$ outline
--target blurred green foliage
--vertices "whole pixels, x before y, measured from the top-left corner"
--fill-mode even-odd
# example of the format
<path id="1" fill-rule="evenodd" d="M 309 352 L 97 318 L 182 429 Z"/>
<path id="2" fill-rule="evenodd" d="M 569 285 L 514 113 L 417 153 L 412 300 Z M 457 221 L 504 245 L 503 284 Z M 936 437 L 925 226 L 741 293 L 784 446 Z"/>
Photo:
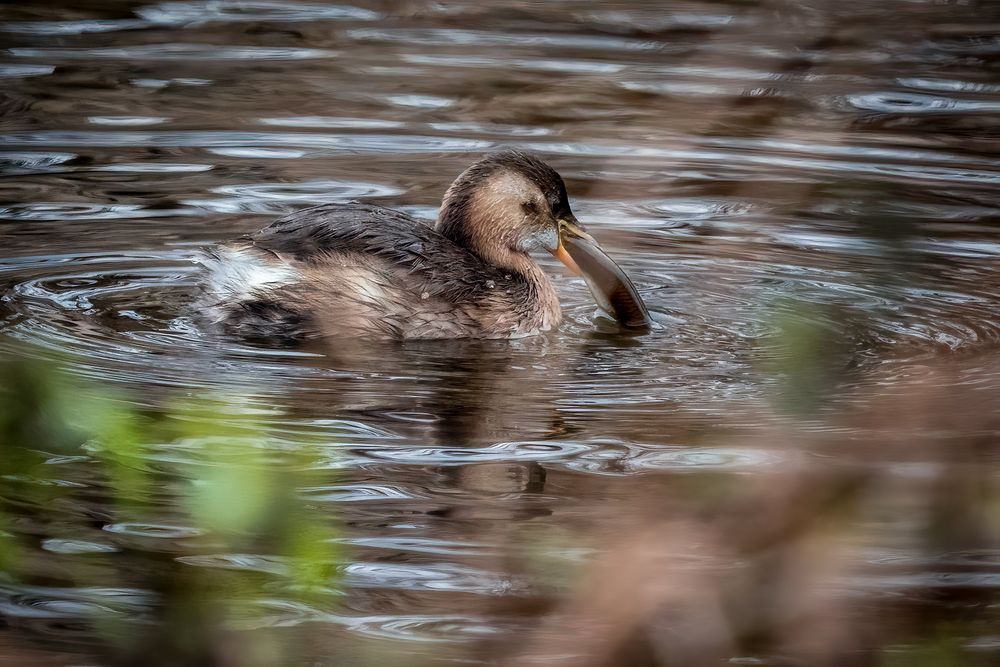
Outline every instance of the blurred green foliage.
<path id="1" fill-rule="evenodd" d="M 92 632 L 103 644 L 108 662 L 119 664 L 216 664 L 224 662 L 223 653 L 240 665 L 275 664 L 275 656 L 294 656 L 295 646 L 276 645 L 276 638 L 262 632 L 235 644 L 229 637 L 234 627 L 261 612 L 254 606 L 267 596 L 280 595 L 282 600 L 323 603 L 336 597 L 339 547 L 333 522 L 303 502 L 296 492 L 306 484 L 315 453 L 307 440 L 278 456 L 267 446 L 272 434 L 242 395 L 199 395 L 170 403 L 160 411 L 140 410 L 123 398 L 94 384 L 69 377 L 53 364 L 33 361 L 29 350 L 17 357 L 0 361 L 0 576 L 27 585 L 38 582 L 70 588 L 94 586 L 98 579 L 108 586 L 126 586 L 152 592 L 154 623 L 135 626 L 134 620 L 110 614 L 92 617 Z M 265 572 L 247 568 L 190 567 L 173 553 L 144 547 L 141 539 L 82 559 L 63 559 L 56 571 L 35 559 L 41 536 L 55 534 L 77 539 L 93 534 L 94 526 L 87 513 L 68 509 L 86 505 L 94 492 L 111 495 L 102 511 L 113 511 L 103 527 L 129 522 L 149 526 L 182 526 L 197 538 L 184 543 L 187 552 L 206 557 L 221 554 L 275 561 L 282 566 Z M 70 460 L 92 484 L 59 479 Z M 154 451 L 183 451 L 177 461 L 154 467 Z M 33 529 L 19 532 L 21 524 Z"/>
<path id="2" fill-rule="evenodd" d="M 788 298 L 770 305 L 769 334 L 761 340 L 759 354 L 762 370 L 774 380 L 776 406 L 791 414 L 809 415 L 818 411 L 828 403 L 847 373 L 852 356 L 850 347 L 849 316 L 834 307 Z"/>

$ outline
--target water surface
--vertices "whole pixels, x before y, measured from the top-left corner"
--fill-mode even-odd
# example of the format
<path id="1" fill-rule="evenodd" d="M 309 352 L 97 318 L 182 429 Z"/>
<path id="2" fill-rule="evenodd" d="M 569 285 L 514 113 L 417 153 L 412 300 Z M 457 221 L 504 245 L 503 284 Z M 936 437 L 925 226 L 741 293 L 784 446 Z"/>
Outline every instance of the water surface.
<path id="1" fill-rule="evenodd" d="M 788 462 L 789 450 L 748 440 L 746 446 L 714 446 L 697 435 L 716 427 L 753 429 L 775 420 L 771 333 L 782 314 L 802 308 L 835 334 L 848 388 L 918 377 L 932 358 L 990 353 L 1000 340 L 998 13 L 987 3 L 787 3 L 503 2 L 135 2 L 5 3 L 0 19 L 0 350 L 19 351 L 26 342 L 80 376 L 113 384 L 151 407 L 173 395 L 218 390 L 240 394 L 273 431 L 252 447 L 280 452 L 304 439 L 323 442 L 325 481 L 301 492 L 345 525 L 344 597 L 322 613 L 272 599 L 255 621 L 264 624 L 327 623 L 348 635 L 462 646 L 524 628 L 532 619 L 484 603 L 482 597 L 518 600 L 534 588 L 497 558 L 513 538 L 565 529 L 603 497 L 624 493 L 636 478 L 762 474 Z M 576 214 L 632 277 L 661 328 L 644 337 L 621 336 L 599 317 L 583 283 L 544 259 L 562 299 L 566 321 L 557 333 L 513 342 L 445 342 L 280 349 L 220 338 L 202 329 L 193 311 L 197 249 L 259 228 L 277 216 L 318 202 L 369 201 L 431 219 L 450 179 L 489 149 L 513 145 L 539 153 L 565 177 Z M 86 653 L 90 639 L 76 622 L 101 607 L 140 619 L 148 603 L 141 588 L 22 587 L 0 583 L 0 613 L 42 645 Z M 280 569 L 267 555 L 215 554 L 187 546 L 196 527 L 116 525 L 111 517 L 90 536 L 39 536 L 37 552 L 72 559 L 109 548 L 176 549 L 179 561 L 197 568 Z M 894 595 L 918 584 L 886 566 L 862 587 Z M 147 465 L 183 467 L 190 451 L 166 442 Z M 996 590 L 1000 561 L 992 550 L 970 586 Z M 912 577 L 931 577 L 939 563 L 909 564 Z M 80 462 L 67 462 L 63 478 L 86 480 Z M 552 548 L 551 557 L 574 563 L 587 555 Z M 901 546 L 888 539 L 869 548 L 884 556 Z M 615 521 L 609 516 L 589 528 L 598 536 Z M 996 387 L 998 377 L 980 374 L 969 381 Z M 977 640 L 996 655 L 995 633 Z"/>

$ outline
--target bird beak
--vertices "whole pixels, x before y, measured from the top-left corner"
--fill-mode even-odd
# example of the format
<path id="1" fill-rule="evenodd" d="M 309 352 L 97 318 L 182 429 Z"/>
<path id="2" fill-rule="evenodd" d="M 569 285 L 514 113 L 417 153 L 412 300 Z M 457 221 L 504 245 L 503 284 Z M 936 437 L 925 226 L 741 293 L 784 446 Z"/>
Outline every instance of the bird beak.
<path id="1" fill-rule="evenodd" d="M 651 328 L 653 321 L 635 287 L 624 272 L 601 248 L 597 241 L 583 229 L 577 221 L 571 217 L 559 221 L 558 245 L 551 253 L 575 274 L 584 278 L 598 305 L 625 327 L 647 329 Z"/>
<path id="2" fill-rule="evenodd" d="M 557 247 L 550 252 L 571 271 L 574 275 L 582 276 L 583 272 L 566 248 L 567 238 L 571 244 L 575 238 L 587 241 L 595 246 L 599 247 L 596 240 L 586 232 L 583 229 L 576 220 L 565 220 L 559 220 L 558 242 Z"/>

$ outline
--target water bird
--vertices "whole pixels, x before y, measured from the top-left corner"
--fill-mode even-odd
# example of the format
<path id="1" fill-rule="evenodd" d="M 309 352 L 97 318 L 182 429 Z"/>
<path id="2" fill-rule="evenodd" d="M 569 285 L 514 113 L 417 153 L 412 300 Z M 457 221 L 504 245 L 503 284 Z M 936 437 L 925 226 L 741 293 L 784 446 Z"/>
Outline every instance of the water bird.
<path id="1" fill-rule="evenodd" d="M 432 226 L 393 209 L 357 202 L 319 205 L 286 215 L 261 230 L 206 251 L 200 259 L 206 270 L 204 310 L 229 333 L 255 339 L 297 340 L 336 337 L 362 337 L 382 339 L 513 338 L 537 334 L 558 326 L 562 316 L 554 285 L 529 253 L 547 251 L 585 279 L 598 304 L 625 328 L 647 329 L 653 321 L 631 281 L 576 219 L 570 207 L 564 181 L 556 171 L 534 155 L 517 150 L 506 150 L 485 156 L 462 172 L 446 191 L 437 220 Z"/>

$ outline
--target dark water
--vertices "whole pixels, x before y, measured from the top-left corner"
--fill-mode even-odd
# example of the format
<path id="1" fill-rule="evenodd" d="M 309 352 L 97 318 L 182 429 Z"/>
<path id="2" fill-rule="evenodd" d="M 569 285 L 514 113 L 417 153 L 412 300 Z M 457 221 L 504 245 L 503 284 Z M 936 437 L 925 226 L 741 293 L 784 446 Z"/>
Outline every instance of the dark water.
<path id="1" fill-rule="evenodd" d="M 351 633 L 414 642 L 469 643 L 518 628 L 518 617 L 493 611 L 481 598 L 519 598 L 527 587 L 495 557 L 517 534 L 561 530 L 604 493 L 614 497 L 639 476 L 766 472 L 789 457 L 780 446 L 704 446 L 694 434 L 713 427 L 754 428 L 770 420 L 769 333 L 782 312 L 805 302 L 836 334 L 857 385 L 914 377 L 932 357 L 989 353 L 1000 341 L 1000 12 L 993 3 L 877 2 L 822 3 L 470 2 L 196 2 L 13 2 L 0 8 L 0 350 L 16 350 L 27 341 L 52 358 L 68 354 L 73 373 L 121 386 L 150 406 L 173 394 L 211 389 L 235 392 L 278 434 L 251 446 L 280 453 L 303 438 L 323 442 L 328 482 L 302 491 L 347 525 L 346 595 L 333 613 L 275 609 L 281 623 L 325 622 Z M 379 348 L 271 349 L 218 338 L 200 329 L 191 310 L 197 248 L 259 228 L 276 216 L 314 203 L 362 199 L 431 218 L 448 182 L 484 150 L 511 144 L 538 152 L 565 177 L 576 212 L 634 280 L 662 328 L 645 337 L 619 337 L 600 320 L 584 285 L 545 260 L 563 300 L 566 322 L 557 333 L 508 343 L 438 342 Z M 11 586 L 0 585 L 0 613 L 73 651 L 87 645 L 72 625 L 101 604 L 141 614 L 143 590 Z M 50 541 L 39 551 L 77 554 L 145 539 L 145 548 L 184 551 L 186 530 L 111 524 L 71 544 Z M 182 556 L 190 566 L 268 570 L 265 557 L 198 553 Z M 996 590 L 1000 560 L 988 551 L 974 586 Z M 907 587 L 894 570 L 874 574 L 865 586 L 890 594 Z M 184 464 L 189 448 L 166 442 L 150 465 Z M 886 540 L 868 547 L 886 558 L 905 548 Z M 550 557 L 576 563 L 587 554 L 552 547 Z M 932 575 L 939 564 L 911 565 L 910 576 Z M 996 652 L 996 633 L 985 632 L 979 643 Z M 1000 377 L 976 375 L 975 383 L 996 386 Z"/>

